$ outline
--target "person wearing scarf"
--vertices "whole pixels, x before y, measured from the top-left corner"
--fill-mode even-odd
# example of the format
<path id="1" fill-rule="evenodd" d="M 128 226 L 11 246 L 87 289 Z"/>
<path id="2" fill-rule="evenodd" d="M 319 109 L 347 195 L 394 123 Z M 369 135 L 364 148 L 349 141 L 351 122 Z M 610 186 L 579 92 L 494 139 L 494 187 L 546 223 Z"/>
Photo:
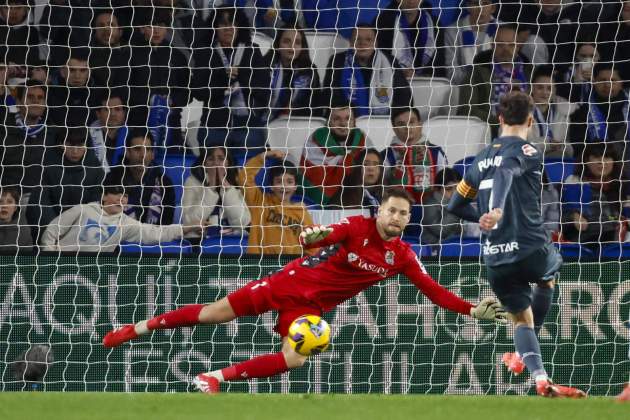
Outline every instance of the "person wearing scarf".
<path id="1" fill-rule="evenodd" d="M 593 82 L 588 103 L 583 104 L 572 116 L 569 134 L 574 146 L 576 156 L 581 156 L 585 143 L 595 142 L 600 140 L 604 141 L 626 160 L 630 159 L 630 151 L 626 144 L 630 137 L 630 102 L 628 94 L 623 88 L 623 82 L 616 67 L 611 63 L 602 62 L 595 65 L 593 69 Z"/>
<path id="2" fill-rule="evenodd" d="M 380 49 L 396 59 L 404 69 L 407 79 L 411 79 L 415 75 L 427 74 L 431 75 L 433 71 L 433 60 L 436 54 L 435 28 L 430 12 L 421 7 L 423 0 L 392 0 L 390 4 L 381 10 L 376 21 L 376 26 L 378 33 L 378 45 Z"/>
<path id="3" fill-rule="evenodd" d="M 264 127 L 264 118 L 269 109 L 271 77 L 269 66 L 262 56 L 258 47 L 252 44 L 247 18 L 243 15 L 243 11 L 237 8 L 227 6 L 215 9 L 208 19 L 211 29 L 206 37 L 200 36 L 193 49 L 194 66 L 191 82 L 191 92 L 193 97 L 204 103 L 201 121 L 202 126 L 198 132 L 198 143 L 207 147 L 225 146 L 233 157 L 239 161 L 246 158 L 245 155 L 253 156 L 263 151 L 266 140 L 266 131 Z"/>
<path id="4" fill-rule="evenodd" d="M 314 68 L 309 55 L 309 49 L 306 38 L 301 28 L 278 29 L 273 46 L 265 57 L 271 69 L 271 94 L 269 122 L 283 115 L 308 116 L 318 116 L 322 113 L 317 103 L 316 93 L 320 90 L 320 82 L 318 73 Z"/>
<path id="5" fill-rule="evenodd" d="M 534 126 L 529 132 L 527 141 L 536 146 L 546 157 L 559 158 L 573 156 L 573 148 L 571 144 L 566 142 L 570 117 L 570 115 L 577 108 L 567 100 L 556 95 L 553 77 L 553 67 L 549 65 L 536 67 L 533 72 L 530 94 L 534 101 L 535 105 L 533 113 L 534 121 Z"/>
<path id="6" fill-rule="evenodd" d="M 342 188 L 345 178 L 350 176 L 358 158 L 366 147 L 366 135 L 355 126 L 355 120 L 352 109 L 347 105 L 339 104 L 331 110 L 327 127 L 322 127 L 316 130 L 307 140 L 300 161 L 299 169 L 301 173 L 304 195 L 315 203 L 324 207 L 330 204 L 334 198 Z"/>
<path id="7" fill-rule="evenodd" d="M 125 143 L 128 133 L 128 129 L 126 125 L 126 115 L 124 95 L 120 92 L 113 92 L 108 96 L 102 97 L 96 112 L 97 119 L 89 126 L 89 143 L 88 147 L 92 150 L 102 165 L 104 171 L 107 175 L 111 168 L 121 164 L 124 157 Z"/>
<path id="8" fill-rule="evenodd" d="M 603 246 L 602 242 L 619 242 L 620 224 L 623 215 L 626 219 L 630 214 L 630 182 L 622 172 L 622 163 L 619 156 L 605 143 L 589 143 L 584 150 L 582 164 L 576 166 L 575 174 L 566 179 L 562 192 L 562 234 L 564 239 L 593 246 Z"/>
<path id="9" fill-rule="evenodd" d="M 0 149 L 0 179 L 3 186 L 13 185 L 22 188 L 22 200 L 28 200 L 31 188 L 40 186 L 44 155 L 47 146 L 52 146 L 56 144 L 56 127 L 46 127 L 46 88 L 39 82 L 28 80 L 22 85 L 18 86 L 15 90 L 16 105 L 10 108 L 6 116 L 5 123 L 0 128 L 0 134 L 3 139 Z"/>
<path id="10" fill-rule="evenodd" d="M 422 132 L 422 122 L 419 112 L 416 108 L 398 109 L 391 117 L 392 125 L 395 135 L 390 146 L 384 153 L 385 177 L 386 183 L 392 185 L 402 185 L 411 195 L 418 205 L 432 193 L 436 182 L 436 174 L 448 165 L 446 156 L 442 148 L 429 142 Z"/>
<path id="11" fill-rule="evenodd" d="M 459 115 L 474 116 L 491 125 L 494 138 L 498 133 L 498 122 L 496 111 L 500 97 L 511 90 L 529 91 L 529 83 L 531 72 L 531 66 L 526 58 L 517 52 L 517 25 L 511 24 L 499 24 L 495 35 L 492 49 L 480 53 L 475 56 L 472 68 L 465 82 L 460 88 L 460 104 Z"/>
<path id="12" fill-rule="evenodd" d="M 171 37 L 172 13 L 158 9 L 151 15 L 147 16 L 140 29 L 142 35 L 138 45 L 132 47 L 131 54 L 131 75 L 130 80 L 131 92 L 130 103 L 132 107 L 129 113 L 129 126 L 147 126 L 151 131 L 156 147 L 173 146 L 183 146 L 183 140 L 180 127 L 181 109 L 187 105 L 189 100 L 189 94 L 188 89 L 190 76 L 189 63 L 184 54 L 177 48 L 173 47 Z"/>
<path id="13" fill-rule="evenodd" d="M 340 97 L 351 103 L 355 111 L 355 117 L 370 115 L 389 115 L 392 108 L 407 107 L 413 102 L 411 88 L 397 62 L 392 60 L 383 52 L 376 50 L 376 29 L 369 25 L 360 25 L 353 30 L 350 45 L 355 47 L 334 55 L 329 63 L 324 83 L 323 105 L 327 105 L 335 98 Z"/>
<path id="14" fill-rule="evenodd" d="M 491 49 L 493 40 L 498 24 L 493 15 L 496 9 L 496 4 L 490 0 L 466 0 L 466 6 L 469 13 L 444 30 L 444 51 L 447 76 L 454 86 L 464 82 L 467 74 L 470 70 L 474 59 L 477 54 Z"/>
<path id="15" fill-rule="evenodd" d="M 153 150 L 154 144 L 150 131 L 140 129 L 129 132 L 126 142 L 125 158 L 122 165 L 112 169 L 110 173 L 113 179 L 120 179 L 128 197 L 128 204 L 123 212 L 129 216 L 143 223 L 157 225 L 169 225 L 174 222 L 175 194 L 172 183 L 161 167 L 155 165 L 154 160 L 155 155 Z"/>

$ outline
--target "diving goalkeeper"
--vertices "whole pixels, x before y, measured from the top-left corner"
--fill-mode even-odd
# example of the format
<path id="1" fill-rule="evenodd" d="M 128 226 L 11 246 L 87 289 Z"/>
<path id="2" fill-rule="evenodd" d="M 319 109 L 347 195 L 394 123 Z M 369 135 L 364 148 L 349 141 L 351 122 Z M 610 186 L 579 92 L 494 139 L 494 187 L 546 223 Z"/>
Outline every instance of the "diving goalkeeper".
<path id="1" fill-rule="evenodd" d="M 453 294 L 434 281 L 428 274 L 409 245 L 399 239 L 410 219 L 411 199 L 405 191 L 399 188 L 391 188 L 386 192 L 376 218 L 351 217 L 329 226 L 317 226 L 305 229 L 300 236 L 300 241 L 305 248 L 322 247 L 318 254 L 293 260 L 278 272 L 250 283 L 220 300 L 210 304 L 193 304 L 135 324 L 126 325 L 107 334 L 102 342 L 105 347 L 114 347 L 157 329 L 168 329 L 192 325 L 225 323 L 241 316 L 256 315 L 275 310 L 279 314 L 275 331 L 284 338 L 281 352 L 259 356 L 223 369 L 197 375 L 193 384 L 204 393 L 219 393 L 221 382 L 273 376 L 303 365 L 307 357 L 297 353 L 287 341 L 288 330 L 293 320 L 304 314 L 320 315 L 371 286 L 397 274 L 402 273 L 434 303 L 444 308 L 479 319 L 505 321 L 505 313 L 494 298 L 485 298 L 476 307 Z"/>

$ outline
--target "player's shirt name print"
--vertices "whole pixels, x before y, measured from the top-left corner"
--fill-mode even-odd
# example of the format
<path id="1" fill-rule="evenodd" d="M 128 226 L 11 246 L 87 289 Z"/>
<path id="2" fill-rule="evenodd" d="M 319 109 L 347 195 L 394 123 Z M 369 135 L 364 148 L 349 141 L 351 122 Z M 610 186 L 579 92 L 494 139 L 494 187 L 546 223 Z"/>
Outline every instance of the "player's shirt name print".
<path id="1" fill-rule="evenodd" d="M 479 171 L 481 172 L 492 167 L 497 167 L 501 166 L 502 162 L 502 156 L 494 156 L 494 157 L 482 159 L 477 163 L 478 165 Z"/>

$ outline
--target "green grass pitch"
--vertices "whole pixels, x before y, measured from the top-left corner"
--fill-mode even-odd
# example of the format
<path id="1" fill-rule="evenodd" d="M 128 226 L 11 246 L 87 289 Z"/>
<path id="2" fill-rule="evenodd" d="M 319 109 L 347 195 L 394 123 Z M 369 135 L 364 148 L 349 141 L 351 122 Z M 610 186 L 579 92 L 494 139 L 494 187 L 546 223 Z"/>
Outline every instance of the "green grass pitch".
<path id="1" fill-rule="evenodd" d="M 415 396 L 373 395 L 276 395 L 225 394 L 210 396 L 199 394 L 172 394 L 142 393 L 128 394 L 106 393 L 0 393 L 0 419 L 5 420 L 197 420 L 219 419 L 232 420 L 277 420 L 281 419 L 328 420 L 363 420 L 367 419 L 392 420 L 403 419 L 460 420 L 543 420 L 582 419 L 595 420 L 630 419 L 630 404 L 619 404 L 611 398 L 594 397 L 583 400 L 555 400 L 532 397 L 490 396 L 459 396 L 419 395 Z"/>

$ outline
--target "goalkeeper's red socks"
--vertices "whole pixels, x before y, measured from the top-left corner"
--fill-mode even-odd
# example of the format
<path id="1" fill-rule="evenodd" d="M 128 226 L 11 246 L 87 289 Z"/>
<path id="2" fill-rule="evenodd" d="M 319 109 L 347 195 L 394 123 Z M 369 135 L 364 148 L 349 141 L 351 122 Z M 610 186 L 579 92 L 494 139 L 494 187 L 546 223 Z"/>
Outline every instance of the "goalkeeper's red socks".
<path id="1" fill-rule="evenodd" d="M 288 369 L 284 355 L 282 352 L 262 355 L 220 370 L 222 381 L 242 380 L 252 378 L 262 378 L 272 376 L 286 372 Z"/>
<path id="2" fill-rule="evenodd" d="M 146 326 L 148 330 L 169 329 L 180 327 L 186 327 L 199 324 L 199 314 L 205 305 L 201 304 L 191 304 L 170 312 L 165 313 L 147 321 Z M 136 328 L 138 335 L 141 335 L 146 332 L 137 330 L 141 328 Z"/>
<path id="3" fill-rule="evenodd" d="M 220 390 L 220 383 L 226 381 L 245 380 L 253 378 L 260 378 L 269 377 L 286 372 L 288 368 L 286 361 L 282 352 L 259 356 L 223 369 L 197 375 L 193 382 L 196 388 L 202 392 L 210 394 L 218 393 Z"/>
<path id="4" fill-rule="evenodd" d="M 123 343 L 132 340 L 153 330 L 160 329 L 168 329 L 195 325 L 199 323 L 199 316 L 201 311 L 205 305 L 201 304 L 195 304 L 191 305 L 187 305 L 181 308 L 158 316 L 147 321 L 142 321 L 135 324 L 128 324 L 107 333 L 103 340 L 103 346 L 110 348 L 117 347 Z"/>

